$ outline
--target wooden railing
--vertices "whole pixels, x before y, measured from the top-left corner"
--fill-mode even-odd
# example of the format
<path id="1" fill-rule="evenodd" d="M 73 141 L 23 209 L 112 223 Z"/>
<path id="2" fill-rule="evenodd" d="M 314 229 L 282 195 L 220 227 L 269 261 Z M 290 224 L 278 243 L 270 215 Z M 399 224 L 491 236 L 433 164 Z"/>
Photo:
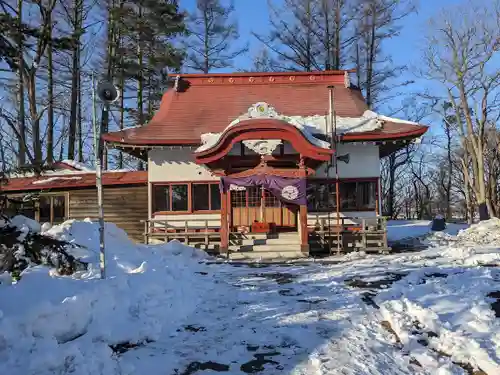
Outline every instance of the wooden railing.
<path id="1" fill-rule="evenodd" d="M 345 248 L 356 248 L 368 251 L 375 251 L 384 252 L 390 250 L 388 246 L 387 231 L 387 222 L 385 217 L 338 217 L 332 214 L 329 218 L 318 214 L 314 216 L 309 213 L 308 222 L 308 230 L 310 234 L 310 242 L 312 236 L 325 248 L 329 249 L 332 253 L 336 248 L 337 252 L 348 250 Z"/>
<path id="2" fill-rule="evenodd" d="M 147 245 L 151 239 L 154 238 L 162 239 L 167 242 L 173 239 L 183 240 L 186 245 L 195 240 L 202 240 L 205 245 L 209 245 L 211 240 L 220 239 L 220 224 L 212 224 L 214 220 L 202 219 L 192 219 L 188 220 L 182 219 L 150 219 L 141 221 L 144 225 L 144 241 Z"/>

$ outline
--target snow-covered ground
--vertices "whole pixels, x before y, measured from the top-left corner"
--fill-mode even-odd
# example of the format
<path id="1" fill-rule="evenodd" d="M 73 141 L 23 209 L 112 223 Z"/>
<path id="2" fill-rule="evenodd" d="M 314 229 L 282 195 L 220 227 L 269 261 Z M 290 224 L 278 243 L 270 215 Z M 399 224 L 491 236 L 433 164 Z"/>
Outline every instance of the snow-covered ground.
<path id="1" fill-rule="evenodd" d="M 174 242 L 167 245 L 144 246 L 131 243 L 123 232 L 110 223 L 106 230 L 108 280 L 99 280 L 97 224 L 89 222 L 69 222 L 49 229 L 46 234 L 85 246 L 75 253 L 93 264 L 90 270 L 61 278 L 43 267 L 34 267 L 25 272 L 19 282 L 9 286 L 2 277 L 0 288 L 0 374 L 20 375 L 77 374 L 154 374 L 178 375 L 227 373 L 236 375 L 249 373 L 310 375 L 333 374 L 474 374 L 500 374 L 500 318 L 500 284 L 500 221 L 492 220 L 456 234 L 435 234 L 427 237 L 431 247 L 425 251 L 387 255 L 349 255 L 323 263 L 311 262 L 265 265 L 218 264 L 201 252 Z M 418 232 L 425 236 L 424 225 L 406 223 L 408 236 L 401 227 L 395 230 L 401 239 Z"/>
<path id="2" fill-rule="evenodd" d="M 426 220 L 390 220 L 388 223 L 388 239 L 391 241 L 395 241 L 407 238 L 414 238 L 428 235 L 431 231 L 432 221 Z M 463 224 L 447 223 L 446 228 L 444 232 L 451 235 L 457 235 L 459 231 L 467 228 L 468 224 Z"/>

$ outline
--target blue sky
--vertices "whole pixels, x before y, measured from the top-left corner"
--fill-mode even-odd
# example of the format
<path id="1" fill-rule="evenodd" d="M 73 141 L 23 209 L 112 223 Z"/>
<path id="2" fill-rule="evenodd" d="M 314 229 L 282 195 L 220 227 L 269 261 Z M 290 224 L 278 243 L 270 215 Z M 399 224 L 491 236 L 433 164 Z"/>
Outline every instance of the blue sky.
<path id="1" fill-rule="evenodd" d="M 404 112 L 404 108 L 408 108 L 404 101 L 415 96 L 414 92 L 421 92 L 425 89 L 439 89 L 431 82 L 419 80 L 414 73 L 419 67 L 426 33 L 426 26 L 431 18 L 438 15 L 441 11 L 447 7 L 462 3 L 467 0 L 414 0 L 417 6 L 417 11 L 408 16 L 401 22 L 402 28 L 398 36 L 385 42 L 384 49 L 384 55 L 390 55 L 395 65 L 408 67 L 406 71 L 398 80 L 403 81 L 415 81 L 414 84 L 397 89 L 399 95 L 376 108 L 385 114 L 408 118 L 412 115 Z M 252 35 L 252 31 L 265 35 L 269 30 L 268 0 L 234 0 L 235 8 L 235 17 L 238 21 L 240 37 L 238 45 L 250 44 L 250 50 L 248 54 L 236 58 L 234 62 L 234 68 L 227 68 L 218 71 L 223 72 L 228 72 L 251 67 L 254 55 L 263 45 Z M 191 10 L 195 7 L 196 0 L 181 0 L 180 4 L 184 9 Z M 283 0 L 271 0 L 278 7 L 283 4 Z M 231 0 L 222 0 L 226 5 Z M 346 68 L 357 68 L 354 66 L 346 66 Z M 429 117 L 426 121 L 433 121 Z"/>
<path id="2" fill-rule="evenodd" d="M 425 32 L 425 26 L 427 21 L 441 10 L 447 6 L 459 3 L 461 0 L 415 0 L 419 2 L 418 7 L 418 12 L 407 17 L 404 21 L 404 26 L 399 37 L 392 39 L 386 43 L 386 51 L 390 53 L 395 63 L 404 65 L 418 63 L 421 47 L 421 39 Z M 239 22 L 240 40 L 241 45 L 248 41 L 250 44 L 250 52 L 248 55 L 239 57 L 235 61 L 236 68 L 243 69 L 251 66 L 253 53 L 257 51 L 262 44 L 251 35 L 252 31 L 264 34 L 269 30 L 269 17 L 267 0 L 234 0 L 235 8 L 235 16 Z M 180 0 L 181 6 L 189 10 L 195 6 L 197 0 Z M 283 0 L 272 0 L 278 6 L 282 4 Z M 226 69 L 223 71 L 230 71 L 234 69 Z M 229 0 L 222 0 L 227 4 Z"/>

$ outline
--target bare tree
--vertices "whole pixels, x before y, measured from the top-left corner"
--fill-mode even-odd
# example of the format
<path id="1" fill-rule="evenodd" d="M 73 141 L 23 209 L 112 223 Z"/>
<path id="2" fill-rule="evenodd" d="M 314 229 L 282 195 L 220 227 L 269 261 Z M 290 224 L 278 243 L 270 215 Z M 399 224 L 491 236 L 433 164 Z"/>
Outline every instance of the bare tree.
<path id="1" fill-rule="evenodd" d="M 262 35 L 254 32 L 254 36 L 266 46 L 273 54 L 274 64 L 281 70 L 302 70 L 306 71 L 319 70 L 325 70 L 324 61 L 320 56 L 322 55 L 319 41 L 317 38 L 318 33 L 317 26 L 320 8 L 317 0 L 285 0 L 281 7 L 275 6 L 272 1 L 268 0 L 268 6 L 270 14 L 270 22 L 271 30 L 268 35 Z"/>
<path id="2" fill-rule="evenodd" d="M 412 0 L 358 0 L 358 6 L 360 15 L 357 19 L 356 31 L 357 41 L 354 47 L 354 54 L 353 59 L 357 69 L 357 78 L 359 86 L 363 89 L 368 107 L 372 107 L 380 104 L 383 98 L 387 99 L 388 93 L 394 94 L 394 87 L 410 84 L 410 81 L 394 84 L 393 79 L 401 75 L 406 67 L 394 65 L 391 60 L 390 55 L 384 52 L 383 46 L 384 42 L 398 35 L 402 27 L 400 21 L 415 10 Z"/>
<path id="3" fill-rule="evenodd" d="M 486 1 L 477 0 L 451 9 L 447 8 L 438 18 L 431 20 L 429 27 L 430 34 L 427 38 L 428 47 L 424 54 L 425 68 L 425 76 L 441 84 L 442 91 L 454 110 L 458 132 L 464 153 L 462 167 L 467 183 L 473 191 L 478 201 L 480 220 L 487 219 L 493 211 L 487 191 L 485 168 L 486 133 L 499 121 L 499 101 L 500 71 L 493 58 L 498 46 L 498 30 L 500 26 L 500 0 Z M 467 167 L 467 158 L 471 159 L 472 169 Z"/>
<path id="4" fill-rule="evenodd" d="M 248 45 L 236 49 L 233 44 L 239 37 L 237 20 L 232 20 L 231 17 L 234 11 L 234 3 L 232 2 L 226 6 L 222 4 L 220 0 L 197 0 L 196 5 L 196 9 L 188 16 L 188 25 L 189 37 L 186 39 L 185 44 L 189 51 L 184 66 L 190 69 L 207 73 L 214 69 L 224 68 L 232 66 L 234 58 L 248 51 Z"/>

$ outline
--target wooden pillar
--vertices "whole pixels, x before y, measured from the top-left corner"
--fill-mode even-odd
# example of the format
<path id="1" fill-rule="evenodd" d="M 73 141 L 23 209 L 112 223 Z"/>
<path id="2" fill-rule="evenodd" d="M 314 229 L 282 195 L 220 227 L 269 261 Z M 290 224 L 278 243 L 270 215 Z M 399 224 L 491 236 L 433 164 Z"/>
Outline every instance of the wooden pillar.
<path id="1" fill-rule="evenodd" d="M 229 192 L 221 192 L 221 226 L 220 230 L 221 242 L 221 252 L 227 252 L 229 248 L 229 234 L 228 211 L 228 198 Z"/>
<path id="2" fill-rule="evenodd" d="M 230 238 L 230 234 L 232 231 L 232 225 L 233 221 L 232 216 L 232 210 L 231 195 L 231 191 L 228 191 L 226 195 L 227 195 L 227 204 L 226 206 L 228 231 L 228 239 Z"/>
<path id="3" fill-rule="evenodd" d="M 308 229 L 307 224 L 307 205 L 300 205 L 299 208 L 299 220 L 300 226 L 299 231 L 300 229 L 301 245 L 301 250 L 305 255 L 309 255 Z"/>
<path id="4" fill-rule="evenodd" d="M 304 255 L 309 255 L 309 244 L 307 212 L 307 204 L 305 205 L 299 205 L 299 223 L 300 227 L 299 230 L 301 241 L 301 250 Z M 300 178 L 307 179 L 307 171 L 304 158 L 301 154 L 300 159 L 299 167 L 300 171 Z"/>
<path id="5" fill-rule="evenodd" d="M 376 215 L 379 216 L 381 215 L 381 199 L 380 182 L 380 178 L 377 178 L 376 185 L 376 207 Z"/>

